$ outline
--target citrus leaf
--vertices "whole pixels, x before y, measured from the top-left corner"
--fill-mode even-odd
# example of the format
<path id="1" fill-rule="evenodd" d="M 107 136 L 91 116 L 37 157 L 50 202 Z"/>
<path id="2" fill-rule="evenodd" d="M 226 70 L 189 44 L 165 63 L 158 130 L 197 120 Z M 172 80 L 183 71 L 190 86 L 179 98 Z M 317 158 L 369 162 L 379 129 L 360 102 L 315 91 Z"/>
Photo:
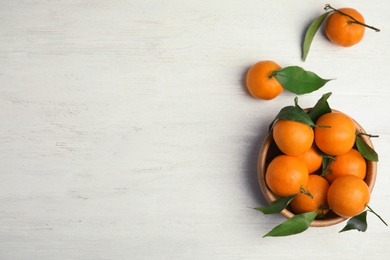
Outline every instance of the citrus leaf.
<path id="1" fill-rule="evenodd" d="M 314 212 L 311 212 L 295 215 L 289 219 L 288 219 L 275 227 L 269 232 L 262 237 L 273 236 L 285 236 L 297 234 L 302 232 L 308 229 L 313 221 L 317 215 L 317 211 L 312 211 Z"/>
<path id="2" fill-rule="evenodd" d="M 327 211 L 322 210 L 320 213 L 320 214 L 317 215 L 317 219 L 320 220 L 325 219 L 325 216 L 327 215 L 325 215 Z"/>
<path id="3" fill-rule="evenodd" d="M 283 108 L 282 108 L 276 116 L 274 120 L 272 122 L 269 127 L 269 130 L 271 130 L 274 122 L 279 119 L 291 120 L 309 125 L 311 127 L 315 126 L 313 121 L 312 121 L 310 117 L 303 109 L 298 106 L 287 106 Z"/>
<path id="4" fill-rule="evenodd" d="M 272 74 L 285 89 L 298 95 L 303 94 L 309 93 L 319 89 L 327 83 L 331 79 L 323 79 L 313 72 L 307 71 L 302 68 L 298 66 L 289 66 L 279 70 L 273 71 Z"/>
<path id="5" fill-rule="evenodd" d="M 322 152 L 321 150 L 317 149 L 317 151 L 322 157 L 322 171 L 321 175 L 324 176 L 327 174 L 331 174 L 332 172 L 331 168 L 330 170 L 330 165 L 337 159 L 333 156 L 328 155 Z"/>
<path id="6" fill-rule="evenodd" d="M 318 118 L 324 114 L 329 113 L 332 111 L 327 101 L 327 100 L 331 95 L 332 93 L 330 92 L 325 94 L 317 101 L 317 102 L 314 107 L 310 110 L 308 114 L 314 123 L 315 122 L 316 122 Z"/>
<path id="7" fill-rule="evenodd" d="M 367 211 L 365 211 L 361 213 L 360 214 L 349 219 L 346 225 L 339 233 L 342 232 L 356 229 L 356 230 L 364 232 L 367 230 L 367 222 L 366 218 L 367 214 Z"/>
<path id="8" fill-rule="evenodd" d="M 303 109 L 298 106 L 287 106 L 283 108 L 282 108 L 276 116 L 275 119 L 280 119 L 291 120 L 303 123 L 310 125 L 313 125 L 314 123 Z"/>
<path id="9" fill-rule="evenodd" d="M 326 12 L 317 18 L 311 23 L 306 32 L 303 45 L 303 61 L 305 61 L 310 49 L 311 44 L 314 37 L 316 33 L 327 16 L 330 12 Z"/>
<path id="10" fill-rule="evenodd" d="M 362 156 L 368 160 L 376 162 L 378 161 L 378 155 L 373 148 L 371 148 L 358 134 L 356 137 L 356 145 L 358 150 L 362 155 Z"/>
<path id="11" fill-rule="evenodd" d="M 283 209 L 287 207 L 290 202 L 298 195 L 296 194 L 294 194 L 287 197 L 281 197 L 274 201 L 272 203 L 265 207 L 259 207 L 254 209 L 261 211 L 265 214 L 273 214 L 280 213 Z"/>

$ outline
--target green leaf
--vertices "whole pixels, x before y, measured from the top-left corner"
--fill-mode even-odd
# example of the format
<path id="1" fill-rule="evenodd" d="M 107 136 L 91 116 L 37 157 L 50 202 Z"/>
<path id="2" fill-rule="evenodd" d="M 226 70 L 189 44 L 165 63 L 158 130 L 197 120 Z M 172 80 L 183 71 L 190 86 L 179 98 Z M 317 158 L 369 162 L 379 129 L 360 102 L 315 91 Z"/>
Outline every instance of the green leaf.
<path id="1" fill-rule="evenodd" d="M 365 232 L 367 229 L 367 222 L 366 218 L 367 214 L 367 211 L 365 211 L 360 214 L 349 219 L 346 226 L 340 231 L 339 232 L 339 233 L 342 232 L 356 229 L 359 231 Z"/>
<path id="2" fill-rule="evenodd" d="M 295 215 L 289 219 L 288 219 L 275 227 L 269 232 L 262 237 L 273 236 L 285 236 L 297 234 L 302 232 L 308 229 L 313 221 L 317 215 L 317 211 L 312 211 L 314 212 L 311 212 Z"/>
<path id="3" fill-rule="evenodd" d="M 317 102 L 315 105 L 308 113 L 313 122 L 316 122 L 319 117 L 327 113 L 333 112 L 332 111 L 327 101 L 327 100 L 331 95 L 332 93 L 330 92 L 325 94 L 317 101 Z"/>
<path id="4" fill-rule="evenodd" d="M 327 174 L 331 174 L 332 172 L 330 168 L 329 170 L 330 165 L 335 161 L 335 157 L 333 156 L 328 155 L 322 152 L 321 150 L 317 149 L 317 151 L 322 157 L 322 171 L 321 175 L 324 177 Z"/>
<path id="5" fill-rule="evenodd" d="M 362 155 L 362 156 L 368 160 L 376 162 L 378 161 L 378 155 L 373 148 L 371 148 L 358 134 L 356 137 L 356 145 L 358 150 Z"/>
<path id="6" fill-rule="evenodd" d="M 254 209 L 261 211 L 265 214 L 273 214 L 280 213 L 283 209 L 287 207 L 290 202 L 298 195 L 296 194 L 294 194 L 287 197 L 281 197 L 274 201 L 269 205 L 265 207 L 259 207 Z"/>
<path id="7" fill-rule="evenodd" d="M 324 219 L 325 219 L 326 215 L 326 211 L 325 214 L 323 209 L 320 213 L 321 214 L 318 214 L 316 218 L 319 220 Z"/>
<path id="8" fill-rule="evenodd" d="M 298 95 L 303 94 L 309 93 L 319 89 L 327 83 L 331 79 L 323 79 L 314 73 L 309 71 L 307 71 L 302 68 L 298 66 L 289 66 L 279 70 L 273 71 L 271 76 L 275 76 L 278 81 L 285 89 Z"/>
<path id="9" fill-rule="evenodd" d="M 287 106 L 283 108 L 282 108 L 270 125 L 268 130 L 271 130 L 274 122 L 279 119 L 291 120 L 309 125 L 311 127 L 315 126 L 313 121 L 312 121 L 310 117 L 303 109 L 298 106 Z"/>
<path id="10" fill-rule="evenodd" d="M 317 18 L 311 23 L 306 32 L 303 45 L 303 61 L 305 61 L 307 56 L 309 52 L 310 47 L 313 39 L 316 33 L 327 16 L 330 12 L 326 12 Z"/>

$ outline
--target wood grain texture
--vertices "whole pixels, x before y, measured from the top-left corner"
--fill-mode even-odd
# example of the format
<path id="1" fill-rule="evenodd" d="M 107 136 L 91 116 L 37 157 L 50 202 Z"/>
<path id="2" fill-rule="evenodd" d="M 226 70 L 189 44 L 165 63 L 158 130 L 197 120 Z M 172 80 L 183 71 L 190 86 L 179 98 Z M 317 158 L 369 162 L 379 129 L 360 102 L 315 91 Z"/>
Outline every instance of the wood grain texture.
<path id="1" fill-rule="evenodd" d="M 293 104 L 294 95 L 286 92 L 273 101 L 255 100 L 248 95 L 244 83 L 246 70 L 258 60 L 271 59 L 283 66 L 297 65 L 316 72 L 324 78 L 337 78 L 318 92 L 299 97 L 302 107 L 312 106 L 323 93 L 331 91 L 330 103 L 333 108 L 346 112 L 363 125 L 368 132 L 381 136 L 373 142 L 380 156 L 377 181 L 370 205 L 390 223 L 389 186 L 390 131 L 387 112 L 390 108 L 387 69 L 389 61 L 388 45 L 390 21 L 386 11 L 390 6 L 386 1 L 342 3 L 360 10 L 364 14 L 367 22 L 382 29 L 380 33 L 367 30 L 365 39 L 354 47 L 346 49 L 331 45 L 321 33 L 316 37 L 306 62 L 301 61 L 301 46 L 303 32 L 311 20 L 322 13 L 323 4 L 307 0 L 297 3 L 290 1 L 222 1 L 213 0 L 190 2 L 176 0 L 164 1 L 92 1 L 86 0 L 64 1 L 43 0 L 23 1 L 2 1 L 0 13 L 0 163 L 0 259 L 268 259 L 330 258 L 385 259 L 389 253 L 390 230 L 373 216 L 369 216 L 369 230 L 365 233 L 337 233 L 343 225 L 324 228 L 312 228 L 299 236 L 277 239 L 260 237 L 284 219 L 280 216 L 270 217 L 251 209 L 266 203 L 258 186 L 256 172 L 257 156 L 269 124 L 281 107 Z"/>

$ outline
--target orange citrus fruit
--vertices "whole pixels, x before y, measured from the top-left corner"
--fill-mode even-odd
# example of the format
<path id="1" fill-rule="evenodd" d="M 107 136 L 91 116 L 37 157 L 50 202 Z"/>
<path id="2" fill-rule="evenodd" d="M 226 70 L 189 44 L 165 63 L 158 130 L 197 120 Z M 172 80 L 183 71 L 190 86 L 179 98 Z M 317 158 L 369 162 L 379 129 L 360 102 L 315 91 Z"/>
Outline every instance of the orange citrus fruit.
<path id="1" fill-rule="evenodd" d="M 370 192 L 368 187 L 366 183 L 361 179 L 353 175 L 346 175 L 339 177 L 333 181 L 329 188 L 327 196 L 328 204 L 333 212 L 340 216 L 345 217 L 350 217 L 355 216 L 361 213 L 366 207 L 369 202 L 370 198 Z"/>
<path id="2" fill-rule="evenodd" d="M 309 150 L 313 143 L 314 137 L 314 131 L 309 125 L 291 120 L 279 119 L 275 124 L 273 128 L 273 137 L 275 142 L 277 146 L 283 153 L 288 155 L 295 156 L 299 155 Z"/>
<path id="3" fill-rule="evenodd" d="M 325 28 L 325 32 L 330 41 L 337 45 L 347 47 L 352 46 L 356 44 L 362 40 L 365 32 L 365 26 L 357 23 L 349 17 L 339 12 L 335 11 L 328 17 Z M 364 23 L 364 18 L 359 12 L 354 9 L 350 8 L 342 8 L 338 10 L 351 16 L 361 23 Z"/>
<path id="4" fill-rule="evenodd" d="M 265 177 L 266 183 L 272 192 L 279 196 L 285 197 L 294 194 L 299 193 L 301 186 L 305 186 L 307 184 L 309 176 L 308 171 L 305 165 L 297 158 L 292 156 L 284 155 L 279 155 L 272 160 L 268 166 L 266 172 Z"/>
<path id="5" fill-rule="evenodd" d="M 261 61 L 253 65 L 249 70 L 246 76 L 246 83 L 248 90 L 253 97 L 268 100 L 272 99 L 278 96 L 284 90 L 283 86 L 279 83 L 275 77 L 270 74 L 274 71 L 282 68 L 279 65 L 272 61 L 267 60 L 265 61 Z"/>
<path id="6" fill-rule="evenodd" d="M 327 154 L 335 156 L 343 154 L 347 152 L 352 148 L 355 143 L 356 137 L 355 135 L 356 129 L 354 122 L 350 117 L 342 113 L 338 112 L 331 112 L 323 115 L 316 120 L 316 125 L 320 127 L 315 127 L 314 132 L 314 139 L 317 146 L 321 151 Z"/>
<path id="7" fill-rule="evenodd" d="M 309 175 L 308 184 L 303 188 L 307 191 L 314 197 L 312 198 L 305 194 L 301 193 L 296 196 L 291 202 L 290 205 L 294 212 L 297 214 L 299 214 L 319 210 L 318 215 L 323 213 L 324 215 L 328 210 L 327 195 L 329 187 L 329 183 L 322 177 L 318 175 L 313 174 Z"/>
<path id="8" fill-rule="evenodd" d="M 314 172 L 321 168 L 322 162 L 322 157 L 317 151 L 314 145 L 312 145 L 307 151 L 297 156 L 300 160 L 304 162 L 308 169 L 309 174 Z"/>
<path id="9" fill-rule="evenodd" d="M 329 173 L 325 173 L 325 178 L 331 183 L 337 178 L 344 175 L 354 175 L 358 177 L 363 180 L 365 178 L 367 166 L 364 157 L 356 149 L 352 149 L 344 154 L 335 157 L 335 161 L 331 162 L 329 168 L 328 167 Z"/>

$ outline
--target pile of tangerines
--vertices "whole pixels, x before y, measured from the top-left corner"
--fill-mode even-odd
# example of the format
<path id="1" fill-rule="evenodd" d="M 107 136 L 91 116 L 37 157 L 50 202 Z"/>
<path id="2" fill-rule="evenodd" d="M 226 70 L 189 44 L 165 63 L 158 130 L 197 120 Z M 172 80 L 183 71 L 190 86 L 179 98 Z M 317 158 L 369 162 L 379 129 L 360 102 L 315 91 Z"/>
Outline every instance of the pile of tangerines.
<path id="1" fill-rule="evenodd" d="M 322 218 L 330 211 L 343 218 L 356 218 L 345 230 L 356 229 L 362 232 L 366 229 L 358 227 L 366 224 L 364 219 L 356 220 L 357 216 L 364 215 L 366 207 L 376 215 L 387 225 L 368 205 L 370 198 L 370 190 L 365 181 L 367 169 L 366 154 L 361 152 L 358 143 L 359 139 L 355 121 L 346 114 L 332 110 L 328 107 L 327 111 L 318 115 L 312 125 L 288 118 L 277 118 L 273 123 L 272 135 L 275 143 L 281 152 L 269 162 L 265 174 L 265 181 L 267 186 L 279 199 L 266 207 L 256 208 L 266 214 L 278 213 L 288 205 L 296 215 L 272 230 L 264 236 L 279 236 L 299 233 L 306 229 L 315 218 Z M 273 99 L 286 90 L 299 95 L 309 93 L 320 88 L 330 80 L 325 80 L 313 73 L 296 66 L 283 68 L 273 61 L 267 60 L 255 63 L 249 70 L 246 76 L 246 85 L 249 92 L 253 97 L 268 100 Z M 307 29 L 303 45 L 303 61 L 307 57 L 313 38 L 322 23 L 326 21 L 324 33 L 333 44 L 345 47 L 352 46 L 360 42 L 363 38 L 366 27 L 378 31 L 380 30 L 366 24 L 362 15 L 354 9 L 350 8 L 336 9 L 326 4 L 324 14 L 313 21 Z"/>
<path id="2" fill-rule="evenodd" d="M 319 117 L 314 128 L 306 124 L 292 120 L 278 119 L 273 128 L 273 139 L 282 154 L 277 156 L 269 163 L 265 175 L 266 185 L 277 195 L 283 197 L 298 194 L 290 203 L 292 210 L 297 214 L 315 211 L 322 216 L 327 213 L 330 209 L 339 216 L 346 217 L 356 216 L 364 210 L 370 199 L 370 191 L 364 180 L 366 173 L 366 161 L 359 151 L 354 148 L 357 129 L 353 120 L 348 116 L 340 112 L 330 112 Z M 323 168 L 323 154 L 330 155 L 329 165 Z"/>

